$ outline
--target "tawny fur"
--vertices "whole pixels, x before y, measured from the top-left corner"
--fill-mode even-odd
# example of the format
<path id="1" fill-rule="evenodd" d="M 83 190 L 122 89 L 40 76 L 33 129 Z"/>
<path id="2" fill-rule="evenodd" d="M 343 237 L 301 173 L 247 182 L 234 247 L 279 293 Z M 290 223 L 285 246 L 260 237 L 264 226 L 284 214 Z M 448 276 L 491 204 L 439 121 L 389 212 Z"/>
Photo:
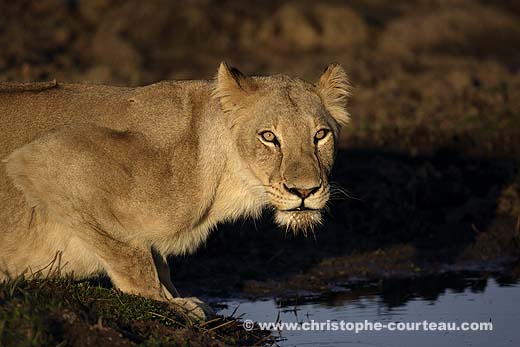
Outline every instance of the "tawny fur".
<path id="1" fill-rule="evenodd" d="M 348 119 L 345 107 L 349 89 L 346 75 L 339 65 L 330 65 L 316 86 L 288 76 L 248 77 L 221 64 L 216 80 L 200 81 L 172 81 L 136 88 L 52 83 L 34 84 L 0 84 L 0 157 L 4 160 L 0 172 L 0 280 L 26 272 L 73 274 L 79 278 L 107 272 L 115 286 L 124 291 L 162 300 L 171 300 L 176 294 L 164 258 L 170 254 L 184 254 L 194 251 L 207 237 L 209 232 L 219 222 L 250 216 L 255 217 L 268 205 L 276 210 L 276 222 L 291 229 L 310 228 L 321 220 L 320 210 L 326 205 L 329 195 L 327 178 L 332 165 L 339 128 Z M 294 193 L 294 189 L 315 189 L 304 201 L 309 211 L 295 211 L 303 201 Z M 267 142 L 260 135 L 268 129 L 277 136 L 278 144 Z M 318 142 L 313 136 L 322 127 L 330 132 Z"/>

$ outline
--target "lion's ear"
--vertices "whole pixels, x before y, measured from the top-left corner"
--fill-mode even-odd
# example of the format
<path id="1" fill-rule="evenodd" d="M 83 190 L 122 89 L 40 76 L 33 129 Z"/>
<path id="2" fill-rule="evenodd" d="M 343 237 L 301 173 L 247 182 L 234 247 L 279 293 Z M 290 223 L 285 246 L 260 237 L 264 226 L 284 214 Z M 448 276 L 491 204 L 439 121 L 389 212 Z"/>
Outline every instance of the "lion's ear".
<path id="1" fill-rule="evenodd" d="M 350 118 L 347 110 L 346 109 L 347 102 L 352 90 L 348 77 L 344 69 L 339 64 L 333 63 L 327 67 L 316 85 L 318 94 L 329 112 L 340 125 L 344 125 L 347 124 Z"/>
<path id="2" fill-rule="evenodd" d="M 250 93 L 257 89 L 257 87 L 252 79 L 243 75 L 237 68 L 230 67 L 224 62 L 222 62 L 219 67 L 217 75 L 217 81 L 214 96 L 219 99 L 223 111 L 226 113 L 232 112 L 238 108 L 239 108 L 240 102 Z"/>

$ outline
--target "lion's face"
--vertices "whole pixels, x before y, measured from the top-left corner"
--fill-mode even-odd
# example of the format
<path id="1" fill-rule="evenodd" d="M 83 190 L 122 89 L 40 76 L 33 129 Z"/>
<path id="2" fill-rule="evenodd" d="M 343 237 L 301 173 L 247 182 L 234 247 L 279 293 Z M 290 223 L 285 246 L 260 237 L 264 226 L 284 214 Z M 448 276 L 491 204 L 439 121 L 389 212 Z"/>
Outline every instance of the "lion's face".
<path id="1" fill-rule="evenodd" d="M 265 188 L 270 203 L 275 209 L 276 222 L 294 229 L 306 229 L 321 221 L 321 211 L 325 206 L 329 197 L 328 177 L 333 162 L 335 150 L 335 140 L 338 135 L 338 125 L 325 109 L 318 96 L 304 86 L 281 87 L 276 90 L 267 90 L 264 95 L 259 95 L 256 103 L 241 110 L 247 114 L 263 115 L 261 117 L 243 118 L 236 130 L 238 151 L 245 162 Z"/>
<path id="2" fill-rule="evenodd" d="M 223 107 L 231 107 L 228 111 L 231 133 L 234 138 L 241 159 L 263 187 L 270 203 L 275 210 L 275 217 L 278 224 L 294 230 L 308 230 L 321 221 L 321 211 L 326 205 L 330 195 L 328 177 L 333 164 L 340 123 L 346 122 L 347 114 L 343 105 L 332 105 L 327 101 L 344 102 L 348 92 L 348 83 L 342 68 L 334 64 L 323 74 L 327 78 L 333 78 L 330 70 L 339 69 L 344 79 L 343 84 L 332 86 L 339 89 L 334 100 L 325 100 L 326 94 L 323 75 L 318 86 L 284 76 L 247 78 L 236 71 L 225 69 L 231 79 L 237 83 L 239 99 L 231 100 L 221 99 Z M 334 115 L 334 106 L 338 106 L 343 113 Z M 219 71 L 219 84 L 221 80 L 223 71 Z"/>

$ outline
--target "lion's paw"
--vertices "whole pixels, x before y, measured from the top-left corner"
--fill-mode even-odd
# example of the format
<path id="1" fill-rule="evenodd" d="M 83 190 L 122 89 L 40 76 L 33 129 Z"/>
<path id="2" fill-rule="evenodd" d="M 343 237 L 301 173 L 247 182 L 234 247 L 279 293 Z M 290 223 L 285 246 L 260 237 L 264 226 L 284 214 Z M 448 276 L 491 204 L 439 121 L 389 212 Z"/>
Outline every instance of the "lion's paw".
<path id="1" fill-rule="evenodd" d="M 193 322 L 206 321 L 211 319 L 215 317 L 216 315 L 209 305 L 208 305 L 199 299 L 195 297 L 190 297 L 184 298 L 178 297 L 170 300 L 170 305 L 177 311 L 184 315 Z"/>

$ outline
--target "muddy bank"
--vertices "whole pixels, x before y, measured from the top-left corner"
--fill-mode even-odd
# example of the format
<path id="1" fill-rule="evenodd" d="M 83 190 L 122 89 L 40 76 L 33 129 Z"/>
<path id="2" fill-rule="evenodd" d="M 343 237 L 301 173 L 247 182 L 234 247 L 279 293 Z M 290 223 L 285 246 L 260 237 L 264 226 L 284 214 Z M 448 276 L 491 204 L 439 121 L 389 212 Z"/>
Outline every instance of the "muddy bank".
<path id="1" fill-rule="evenodd" d="M 27 280 L 19 279 L 10 283 L 0 285 L 0 345 L 5 346 L 170 346 L 184 345 L 189 340 L 191 346 L 268 345 L 272 340 L 269 333 L 255 330 L 248 332 L 243 329 L 241 323 L 233 318 L 219 318 L 206 322 L 196 322 L 170 308 L 165 304 L 101 287 L 97 281 L 87 282 L 77 282 L 67 279 L 52 280 L 48 279 Z"/>

